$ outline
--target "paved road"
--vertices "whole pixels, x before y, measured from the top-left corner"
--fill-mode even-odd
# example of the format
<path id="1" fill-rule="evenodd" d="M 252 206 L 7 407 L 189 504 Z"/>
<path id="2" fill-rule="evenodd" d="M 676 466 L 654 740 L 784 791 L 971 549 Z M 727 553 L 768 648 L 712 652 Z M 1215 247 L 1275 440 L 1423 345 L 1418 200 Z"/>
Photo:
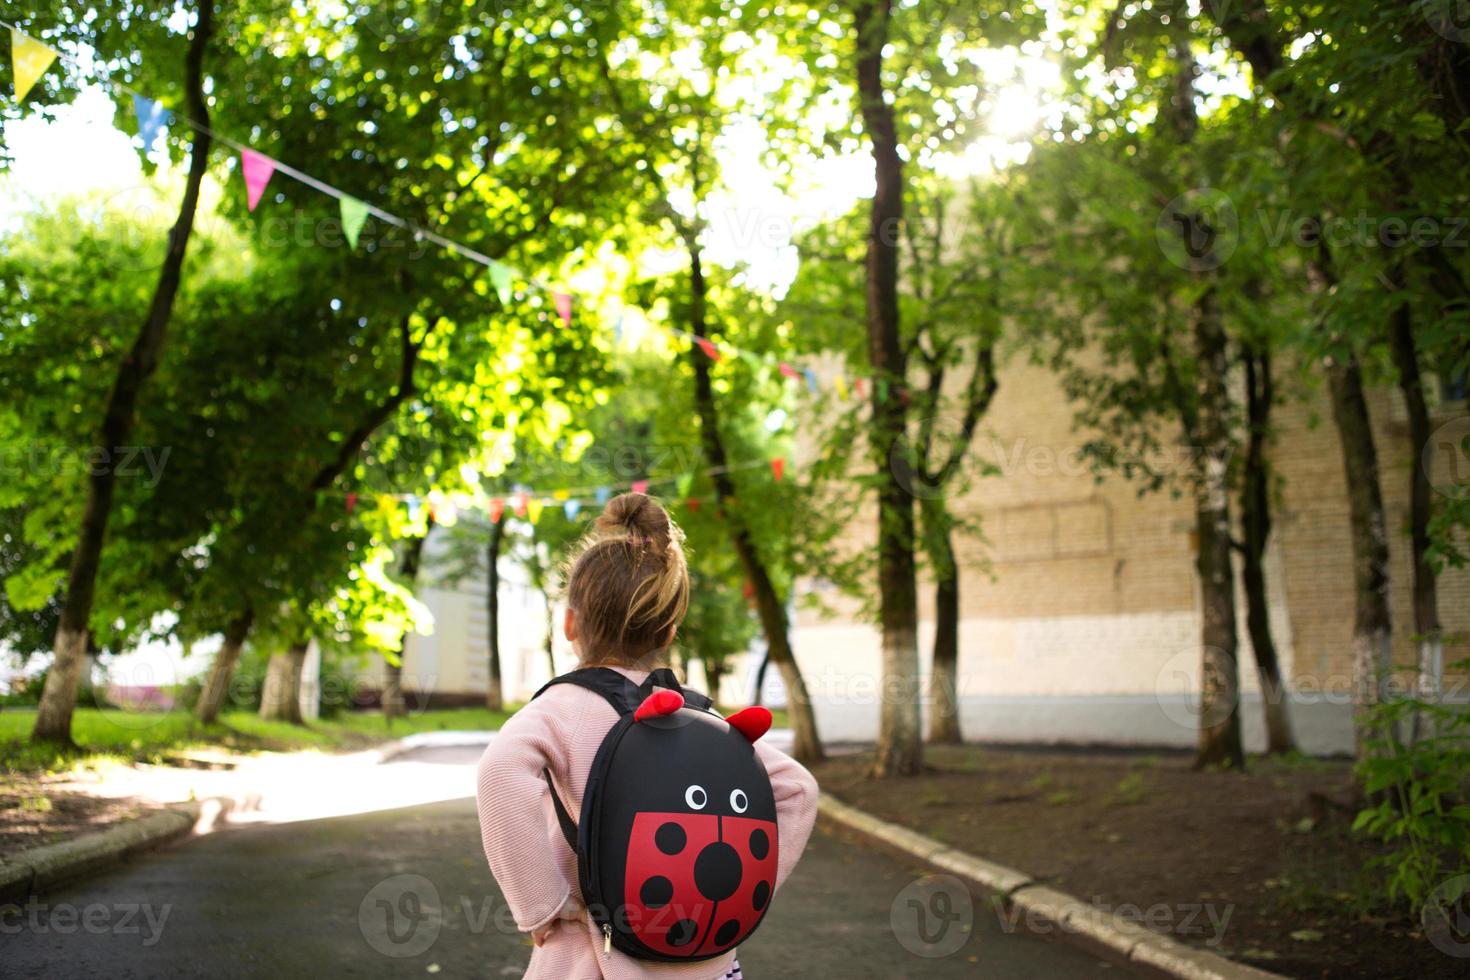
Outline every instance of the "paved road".
<path id="1" fill-rule="evenodd" d="M 519 977 L 529 954 L 528 942 L 516 933 L 480 854 L 473 801 L 467 799 L 318 820 L 227 829 L 147 855 L 0 918 L 0 977 L 268 977 Z M 920 875 L 885 857 L 819 832 L 759 933 L 741 951 L 742 964 L 751 978 L 815 977 L 947 980 L 951 978 L 1080 978 L 1125 976 L 1125 972 L 1066 948 L 1002 931 L 996 915 L 975 904 L 972 928 L 965 930 L 964 897 L 923 886 L 905 891 Z M 464 766 L 478 753 L 440 748 L 419 753 L 417 760 Z M 922 957 L 911 950 L 946 951 L 946 945 L 960 948 L 942 957 Z M 391 762 L 382 768 L 385 780 L 395 776 Z M 934 944 L 922 945 L 921 928 Z"/>

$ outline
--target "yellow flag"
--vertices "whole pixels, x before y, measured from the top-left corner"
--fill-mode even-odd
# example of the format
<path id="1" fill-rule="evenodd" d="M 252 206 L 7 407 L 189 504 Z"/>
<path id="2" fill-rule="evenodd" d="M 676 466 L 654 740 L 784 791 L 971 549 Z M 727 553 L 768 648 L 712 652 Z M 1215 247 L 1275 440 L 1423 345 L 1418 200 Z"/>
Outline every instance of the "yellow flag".
<path id="1" fill-rule="evenodd" d="M 57 57 L 57 51 L 12 27 L 12 59 L 16 102 L 22 102 L 35 83 Z"/>
<path id="2" fill-rule="evenodd" d="M 544 501 L 538 498 L 533 498 L 527 501 L 527 512 L 530 523 L 535 524 L 537 523 L 545 505 Z"/>
<path id="3" fill-rule="evenodd" d="M 839 399 L 843 402 L 848 401 L 848 387 L 844 376 L 840 374 L 835 376 L 834 383 Z"/>

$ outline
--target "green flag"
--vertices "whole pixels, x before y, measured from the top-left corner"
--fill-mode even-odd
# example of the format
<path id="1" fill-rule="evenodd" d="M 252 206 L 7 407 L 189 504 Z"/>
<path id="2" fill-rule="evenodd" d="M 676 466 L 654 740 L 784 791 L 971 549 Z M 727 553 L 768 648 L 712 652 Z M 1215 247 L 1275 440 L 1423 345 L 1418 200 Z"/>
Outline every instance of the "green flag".
<path id="1" fill-rule="evenodd" d="M 341 219 L 344 232 L 352 249 L 356 248 L 360 231 L 368 215 L 368 206 L 363 202 L 355 198 L 343 195 L 340 200 Z"/>
<path id="2" fill-rule="evenodd" d="M 512 271 L 510 267 L 498 262 L 494 262 L 489 267 L 491 281 L 499 297 L 500 302 L 503 307 L 508 307 L 511 299 L 512 291 L 511 287 Z"/>

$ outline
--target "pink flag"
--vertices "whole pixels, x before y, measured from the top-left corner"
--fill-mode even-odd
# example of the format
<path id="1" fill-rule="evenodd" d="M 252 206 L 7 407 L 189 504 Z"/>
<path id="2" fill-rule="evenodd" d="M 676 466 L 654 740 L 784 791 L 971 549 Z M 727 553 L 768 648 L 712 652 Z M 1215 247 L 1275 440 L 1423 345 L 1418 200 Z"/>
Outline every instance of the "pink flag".
<path id="1" fill-rule="evenodd" d="M 632 492 L 642 494 L 646 494 L 650 484 L 648 480 L 640 480 L 632 483 L 631 488 Z"/>
<path id="2" fill-rule="evenodd" d="M 708 339 L 701 337 L 695 337 L 695 342 L 709 359 L 712 361 L 718 362 L 721 358 L 720 352 L 713 342 Z"/>
<path id="3" fill-rule="evenodd" d="M 247 148 L 241 150 L 242 172 L 247 189 L 247 200 L 248 208 L 251 212 L 256 208 L 275 169 L 275 161 L 253 150 Z"/>
<path id="4" fill-rule="evenodd" d="M 565 326 L 571 326 L 573 307 L 573 297 L 565 293 L 556 293 L 554 296 L 555 307 L 558 315 Z"/>
<path id="5" fill-rule="evenodd" d="M 800 377 L 799 372 L 789 364 L 785 362 L 780 362 L 779 367 L 780 372 L 786 377 L 795 379 Z"/>

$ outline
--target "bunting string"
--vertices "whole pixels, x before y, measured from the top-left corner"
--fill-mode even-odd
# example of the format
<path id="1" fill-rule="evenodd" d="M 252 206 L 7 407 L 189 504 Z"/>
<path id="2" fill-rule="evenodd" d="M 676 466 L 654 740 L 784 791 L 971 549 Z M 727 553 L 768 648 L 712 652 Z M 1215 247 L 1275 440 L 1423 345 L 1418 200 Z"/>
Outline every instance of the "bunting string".
<path id="1" fill-rule="evenodd" d="M 368 216 L 386 223 L 487 268 L 493 288 L 504 307 L 510 304 L 514 279 L 531 288 L 550 295 L 555 316 L 565 327 L 572 324 L 576 305 L 575 296 L 449 237 L 437 233 L 370 202 L 358 198 L 291 165 L 263 153 L 186 116 L 177 116 L 154 100 L 104 73 L 93 73 L 93 78 L 105 88 L 131 97 L 144 150 L 149 152 L 168 125 L 176 120 L 234 150 L 240 157 L 240 170 L 246 189 L 248 211 L 257 209 L 273 176 L 279 172 L 318 192 L 338 200 L 344 233 L 353 250 Z M 16 100 L 19 104 L 54 61 L 60 60 L 75 70 L 81 70 L 77 61 L 25 33 L 15 25 L 0 19 L 0 26 L 10 29 Z M 805 385 L 812 395 L 817 395 L 823 386 L 815 370 L 798 367 L 764 353 L 750 351 L 667 325 L 659 324 L 669 334 L 686 339 L 715 363 L 728 355 L 765 367 L 775 367 L 783 377 Z M 847 402 L 849 390 L 861 396 L 864 386 L 862 377 L 847 378 L 840 371 L 830 382 L 840 402 Z M 621 315 L 613 327 L 614 345 L 622 343 L 623 326 Z M 878 398 L 886 397 L 886 384 L 879 384 Z"/>

